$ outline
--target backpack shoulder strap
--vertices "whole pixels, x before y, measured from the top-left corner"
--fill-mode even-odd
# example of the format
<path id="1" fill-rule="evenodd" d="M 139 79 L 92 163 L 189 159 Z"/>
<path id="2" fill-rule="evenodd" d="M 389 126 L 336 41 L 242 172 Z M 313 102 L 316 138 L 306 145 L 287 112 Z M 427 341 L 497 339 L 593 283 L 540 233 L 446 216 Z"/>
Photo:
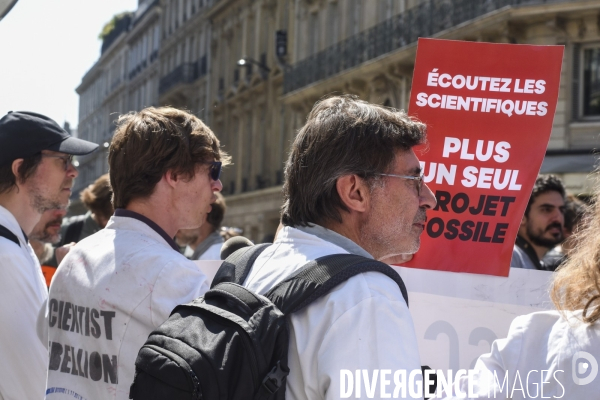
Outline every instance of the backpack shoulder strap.
<path id="1" fill-rule="evenodd" d="M 78 242 L 81 235 L 84 223 L 84 219 L 78 219 L 67 226 L 62 244 L 67 244 L 73 242 Z"/>
<path id="2" fill-rule="evenodd" d="M 211 284 L 211 289 L 221 282 L 230 282 L 242 285 L 250 272 L 253 264 L 258 257 L 270 244 L 266 243 L 242 248 L 236 251 L 225 260 L 217 272 Z"/>
<path id="3" fill-rule="evenodd" d="M 298 311 L 329 292 L 336 286 L 354 276 L 361 273 L 373 271 L 379 272 L 387 276 L 396 282 L 408 307 L 408 296 L 406 288 L 399 274 L 387 264 L 360 256 L 351 254 L 336 254 L 319 258 L 306 264 L 298 273 L 277 285 L 265 294 L 284 314 L 290 314 Z"/>
<path id="4" fill-rule="evenodd" d="M 21 246 L 18 237 L 12 232 L 9 229 L 2 225 L 0 225 L 0 237 L 3 237 L 15 243 L 19 246 Z"/>

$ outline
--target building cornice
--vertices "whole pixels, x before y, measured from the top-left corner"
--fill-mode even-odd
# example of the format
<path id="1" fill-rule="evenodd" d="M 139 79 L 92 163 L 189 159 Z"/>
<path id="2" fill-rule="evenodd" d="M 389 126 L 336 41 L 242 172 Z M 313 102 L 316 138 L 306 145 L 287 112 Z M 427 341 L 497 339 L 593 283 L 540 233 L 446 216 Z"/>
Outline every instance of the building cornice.
<path id="1" fill-rule="evenodd" d="M 592 10 L 600 10 L 600 1 L 581 1 L 573 2 L 564 0 L 551 3 L 511 6 L 507 6 L 456 25 L 428 36 L 432 38 L 460 40 L 471 37 L 480 37 L 481 33 L 500 26 L 507 23 L 537 17 L 546 17 L 556 15 L 563 15 L 567 13 L 588 13 Z M 402 47 L 366 61 L 353 67 L 338 72 L 329 77 L 316 81 L 284 94 L 281 99 L 288 104 L 298 102 L 312 96 L 320 96 L 324 92 L 331 90 L 351 79 L 365 79 L 378 74 L 387 67 L 400 63 L 414 63 L 417 42 L 412 42 Z M 291 66 L 290 72 L 296 64 L 305 61 L 301 60 Z M 317 55 L 329 49 L 325 49 Z"/>
<path id="2" fill-rule="evenodd" d="M 211 20 L 212 20 L 216 17 L 221 13 L 228 9 L 228 7 L 229 7 L 238 0 L 217 0 L 215 4 L 209 9 L 206 12 L 206 17 Z"/>
<path id="3" fill-rule="evenodd" d="M 127 42 L 129 43 L 134 40 L 142 33 L 148 28 L 148 26 L 156 22 L 160 17 L 163 12 L 159 1 L 154 1 L 142 14 L 133 21 L 131 30 L 128 33 Z"/>

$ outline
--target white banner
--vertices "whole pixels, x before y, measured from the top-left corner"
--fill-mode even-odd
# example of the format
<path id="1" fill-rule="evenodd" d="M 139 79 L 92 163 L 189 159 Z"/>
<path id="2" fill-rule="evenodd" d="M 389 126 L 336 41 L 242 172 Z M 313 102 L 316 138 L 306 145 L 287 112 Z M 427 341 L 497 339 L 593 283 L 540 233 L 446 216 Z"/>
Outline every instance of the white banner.
<path id="1" fill-rule="evenodd" d="M 409 308 L 414 321 L 422 364 L 434 369 L 453 370 L 472 368 L 479 355 L 489 353 L 493 340 L 506 337 L 510 324 L 515 317 L 537 311 L 548 310 L 554 308 L 549 298 L 548 291 L 552 276 L 552 272 L 520 269 L 511 269 L 509 278 L 505 277 L 394 267 L 399 273 L 407 286 L 409 294 Z"/>
<path id="2" fill-rule="evenodd" d="M 412 315 L 419 344 L 422 365 L 427 365 L 434 369 L 455 370 L 473 368 L 476 359 L 482 354 L 488 353 L 495 338 L 506 338 L 510 324 L 515 317 L 537 311 L 554 309 L 548 295 L 548 289 L 552 276 L 552 272 L 518 269 L 511 269 L 509 278 L 503 277 L 398 267 L 392 266 L 399 272 L 409 292 L 409 309 Z M 195 261 L 211 282 L 222 262 L 218 260 L 212 261 Z"/>

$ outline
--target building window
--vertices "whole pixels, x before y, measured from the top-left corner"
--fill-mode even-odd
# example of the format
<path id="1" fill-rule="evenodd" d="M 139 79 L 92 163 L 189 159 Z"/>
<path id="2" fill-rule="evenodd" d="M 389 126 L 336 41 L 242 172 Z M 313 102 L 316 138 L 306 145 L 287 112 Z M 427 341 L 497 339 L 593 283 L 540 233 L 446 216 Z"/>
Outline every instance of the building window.
<path id="1" fill-rule="evenodd" d="M 591 48 L 583 48 L 582 82 L 581 91 L 582 89 L 581 108 L 583 117 L 600 116 L 600 47 L 595 47 Z"/>
<path id="2" fill-rule="evenodd" d="M 330 2 L 328 8 L 328 14 L 327 16 L 328 20 L 328 24 L 327 45 L 330 46 L 337 43 L 339 40 L 339 19 L 338 2 Z"/>
<path id="3" fill-rule="evenodd" d="M 308 34 L 309 38 L 308 40 L 309 46 L 309 55 L 314 55 L 318 52 L 319 48 L 319 16 L 317 12 L 310 14 L 309 21 L 309 30 Z"/>
<path id="4" fill-rule="evenodd" d="M 392 0 L 380 0 L 378 3 L 378 22 L 382 22 L 388 19 L 392 16 Z"/>
<path id="5" fill-rule="evenodd" d="M 348 1 L 346 5 L 347 9 L 346 32 L 346 37 L 350 37 L 360 32 L 361 18 L 361 2 L 357 1 Z"/>

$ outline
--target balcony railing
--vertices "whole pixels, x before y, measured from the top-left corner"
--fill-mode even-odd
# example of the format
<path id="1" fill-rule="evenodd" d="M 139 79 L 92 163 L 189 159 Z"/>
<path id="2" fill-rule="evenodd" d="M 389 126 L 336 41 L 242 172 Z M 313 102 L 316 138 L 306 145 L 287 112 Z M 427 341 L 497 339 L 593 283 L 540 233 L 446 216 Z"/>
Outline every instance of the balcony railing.
<path id="1" fill-rule="evenodd" d="M 162 94 L 178 84 L 191 83 L 204 76 L 207 74 L 207 57 L 206 54 L 193 63 L 184 63 L 177 67 L 171 72 L 161 79 L 159 83 L 159 94 Z"/>
<path id="2" fill-rule="evenodd" d="M 167 75 L 160 79 L 159 86 L 159 95 L 164 93 L 173 87 L 179 84 L 191 83 L 196 80 L 198 76 L 198 72 L 197 63 L 185 63 L 180 65 Z"/>
<path id="3" fill-rule="evenodd" d="M 418 5 L 379 24 L 368 30 L 361 32 L 334 45 L 287 68 L 284 75 L 284 93 L 289 93 L 321 80 L 328 78 L 346 70 L 413 43 L 420 37 L 428 37 L 437 33 L 507 6 L 536 5 L 554 3 L 568 3 L 576 0 L 425 0 Z"/>

